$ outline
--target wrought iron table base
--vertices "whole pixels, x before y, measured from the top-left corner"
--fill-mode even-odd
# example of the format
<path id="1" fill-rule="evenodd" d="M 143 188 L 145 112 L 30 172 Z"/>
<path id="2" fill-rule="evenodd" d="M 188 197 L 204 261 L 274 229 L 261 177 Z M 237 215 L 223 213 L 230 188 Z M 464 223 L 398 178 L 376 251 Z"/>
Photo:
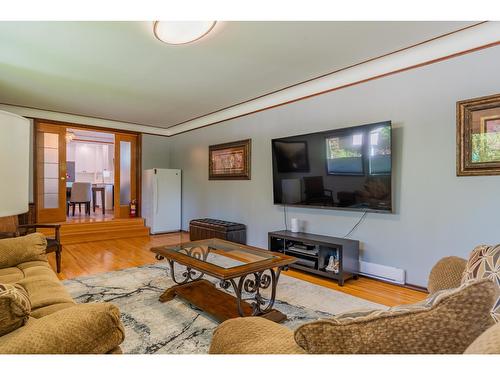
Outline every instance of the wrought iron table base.
<path id="1" fill-rule="evenodd" d="M 171 276 L 176 285 L 166 290 L 158 299 L 162 302 L 169 301 L 178 296 L 200 309 L 206 312 L 220 322 L 231 318 L 249 316 L 260 316 L 278 322 L 286 320 L 286 315 L 273 308 L 276 295 L 276 289 L 280 273 L 286 267 L 279 267 L 275 269 L 268 269 L 258 272 L 248 274 L 236 279 L 222 280 L 219 284 L 223 290 L 228 290 L 231 286 L 235 292 L 234 296 L 219 289 L 209 281 L 202 278 L 204 274 L 188 267 L 182 274 L 182 279 L 178 280 L 174 273 L 175 262 L 168 260 L 170 267 Z M 261 291 L 270 288 L 271 298 L 263 298 Z"/>

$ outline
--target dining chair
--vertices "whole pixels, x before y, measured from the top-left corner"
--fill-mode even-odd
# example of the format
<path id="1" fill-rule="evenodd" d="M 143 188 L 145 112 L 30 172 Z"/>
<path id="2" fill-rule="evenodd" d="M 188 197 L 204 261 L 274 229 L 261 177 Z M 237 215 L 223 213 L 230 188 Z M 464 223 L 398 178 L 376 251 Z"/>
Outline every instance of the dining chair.
<path id="1" fill-rule="evenodd" d="M 310 177 L 303 177 L 304 183 L 306 200 L 306 204 L 320 204 L 330 206 L 334 206 L 335 204 L 332 190 L 324 188 L 323 176 L 312 176 Z"/>
<path id="2" fill-rule="evenodd" d="M 67 204 L 67 213 L 69 216 L 69 207 L 72 206 L 72 216 L 76 215 L 75 214 L 75 207 L 77 203 L 79 208 L 79 213 L 81 213 L 81 203 L 85 204 L 85 214 L 90 215 L 90 206 L 92 194 L 92 187 L 91 183 L 83 182 L 73 182 L 71 189 L 70 198 Z"/>

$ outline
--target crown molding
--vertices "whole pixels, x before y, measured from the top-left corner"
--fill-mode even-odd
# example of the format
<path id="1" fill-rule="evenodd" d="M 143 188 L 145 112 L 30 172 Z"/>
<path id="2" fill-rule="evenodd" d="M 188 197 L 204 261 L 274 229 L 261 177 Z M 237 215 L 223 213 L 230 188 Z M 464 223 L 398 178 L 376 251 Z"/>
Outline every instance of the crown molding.
<path id="1" fill-rule="evenodd" d="M 333 73 L 266 95 L 254 99 L 231 107 L 169 127 L 169 135 L 180 134 L 258 112 L 306 99 L 319 95 L 393 74 L 420 67 L 500 44 L 500 22 L 484 22 L 473 26 L 403 49 Z"/>
<path id="2" fill-rule="evenodd" d="M 134 123 L 98 118 L 68 113 L 45 110 L 34 108 L 0 103 L 0 110 L 6 111 L 12 113 L 25 117 L 65 122 L 76 124 L 96 126 L 118 130 L 123 130 L 163 136 L 168 136 L 171 134 L 167 129 Z"/>
<path id="3" fill-rule="evenodd" d="M 230 120 L 334 91 L 390 75 L 417 68 L 477 51 L 482 49 L 496 46 L 500 44 L 500 22 L 490 21 L 477 24 L 373 59 L 285 88 L 227 108 L 168 127 L 159 127 L 148 125 L 87 116 L 46 110 L 4 103 L 0 103 L 0 109 L 9 112 L 25 117 L 38 118 L 84 125 L 90 125 L 113 129 L 130 131 L 169 137 L 213 125 Z"/>

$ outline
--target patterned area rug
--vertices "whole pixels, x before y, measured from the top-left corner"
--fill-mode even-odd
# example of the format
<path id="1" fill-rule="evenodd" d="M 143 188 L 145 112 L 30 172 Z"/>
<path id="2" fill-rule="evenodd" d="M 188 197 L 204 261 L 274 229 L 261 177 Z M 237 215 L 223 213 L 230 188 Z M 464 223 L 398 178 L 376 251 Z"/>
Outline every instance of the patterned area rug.
<path id="1" fill-rule="evenodd" d="M 165 262 L 73 279 L 64 281 L 66 287 L 77 302 L 84 303 L 99 301 L 113 302 L 121 309 L 122 320 L 126 330 L 126 338 L 121 347 L 124 353 L 133 354 L 158 353 L 181 354 L 207 353 L 213 331 L 218 324 L 202 311 L 193 308 L 179 298 L 163 303 L 157 301 L 160 294 L 174 284 L 169 275 L 169 267 Z M 384 308 L 384 306 L 281 274 L 277 290 L 277 299 L 274 307 L 286 314 L 289 318 L 283 324 L 292 329 L 301 324 L 338 313 L 356 309 L 365 309 Z M 215 283 L 216 279 L 206 278 Z"/>

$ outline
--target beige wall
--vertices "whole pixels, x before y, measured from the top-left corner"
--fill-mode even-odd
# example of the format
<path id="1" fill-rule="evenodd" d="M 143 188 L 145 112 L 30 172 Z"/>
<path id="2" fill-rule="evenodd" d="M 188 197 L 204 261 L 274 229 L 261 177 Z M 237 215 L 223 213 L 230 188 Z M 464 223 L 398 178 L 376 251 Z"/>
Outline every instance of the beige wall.
<path id="1" fill-rule="evenodd" d="M 142 169 L 161 168 L 170 168 L 170 138 L 167 137 L 143 134 L 142 139 Z"/>
<path id="2" fill-rule="evenodd" d="M 455 105 L 458 100 L 500 93 L 500 76 L 498 69 L 500 50 L 500 46 L 387 77 L 176 136 L 171 138 L 171 167 L 183 169 L 183 228 L 187 230 L 189 220 L 201 217 L 211 217 L 245 223 L 248 227 L 248 243 L 267 248 L 267 232 L 284 228 L 282 206 L 273 205 L 273 193 L 271 142 L 273 138 L 389 120 L 393 121 L 395 214 L 369 214 L 351 237 L 362 242 L 361 260 L 401 268 L 407 270 L 407 283 L 425 286 L 430 268 L 441 257 L 454 254 L 465 258 L 475 245 L 483 243 L 500 243 L 497 217 L 500 210 L 500 176 L 468 177 L 457 177 L 455 171 Z M 252 138 L 252 179 L 248 181 L 208 181 L 208 145 L 238 140 Z M 301 208 L 289 208 L 288 217 L 296 217 L 306 221 L 308 232 L 344 237 L 361 216 L 360 212 L 339 211 Z"/>

